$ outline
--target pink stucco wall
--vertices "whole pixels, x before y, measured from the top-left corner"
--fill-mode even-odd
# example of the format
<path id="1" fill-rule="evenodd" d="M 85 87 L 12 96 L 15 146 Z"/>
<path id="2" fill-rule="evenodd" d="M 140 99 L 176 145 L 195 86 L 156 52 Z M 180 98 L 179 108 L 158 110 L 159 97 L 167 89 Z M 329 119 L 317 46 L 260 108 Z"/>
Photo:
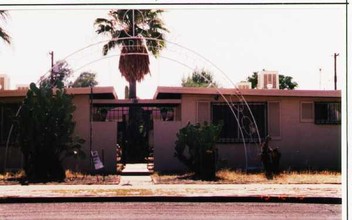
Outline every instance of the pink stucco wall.
<path id="1" fill-rule="evenodd" d="M 73 159 L 67 159 L 65 162 L 65 168 L 74 168 L 80 171 L 87 172 L 94 170 L 94 166 L 91 165 L 90 158 L 90 130 L 92 125 L 92 150 L 98 151 L 99 157 L 104 163 L 106 171 L 112 173 L 116 171 L 116 154 L 117 132 L 117 122 L 93 122 L 90 125 L 90 101 L 88 95 L 77 95 L 73 97 L 73 102 L 76 107 L 76 111 L 74 113 L 74 120 L 76 123 L 75 133 L 81 138 L 85 139 L 85 143 L 81 146 L 86 155 L 86 159 L 77 161 Z"/>
<path id="2" fill-rule="evenodd" d="M 281 167 L 284 169 L 332 169 L 341 170 L 341 125 L 318 125 L 313 122 L 302 122 L 301 117 L 300 106 L 302 102 L 331 101 L 340 101 L 340 98 L 326 97 L 282 97 L 251 96 L 245 97 L 247 102 L 274 102 L 278 103 L 279 109 L 279 114 L 269 114 L 268 124 L 272 123 L 272 126 L 281 126 L 274 131 L 280 135 L 274 137 L 270 145 L 274 147 L 279 147 L 282 154 Z M 189 122 L 194 123 L 198 122 L 197 110 L 198 102 L 216 102 L 213 95 L 200 95 L 182 94 L 181 115 L 181 124 L 176 126 L 156 124 L 154 134 L 157 136 L 161 135 L 162 140 L 155 142 L 155 160 L 157 164 L 156 169 L 166 166 L 170 166 L 171 162 L 176 163 L 173 158 L 175 134 L 178 128 L 184 127 Z M 225 163 L 231 168 L 238 169 L 245 168 L 245 149 L 243 144 L 219 144 L 219 159 Z M 257 162 L 254 161 L 254 151 L 255 147 L 247 146 L 251 148 L 253 154 L 249 160 L 248 167 L 252 164 L 260 164 L 259 157 Z M 161 159 L 157 156 L 161 156 L 168 159 Z M 234 102 L 236 101 L 235 97 L 231 97 Z M 260 153 L 258 144 L 257 151 Z"/>
<path id="3" fill-rule="evenodd" d="M 184 170 L 185 166 L 179 162 L 175 156 L 174 158 L 175 148 L 176 134 L 181 127 L 181 121 L 165 121 L 155 120 L 154 123 L 154 163 L 154 169 L 157 171 L 167 171 Z"/>
<path id="4" fill-rule="evenodd" d="M 89 135 L 90 127 L 89 123 L 90 113 L 89 114 L 90 108 L 89 95 L 77 95 L 73 97 L 73 104 L 75 105 L 76 109 L 73 115 L 73 119 L 75 122 L 75 134 L 81 138 L 85 140 L 85 142 L 82 146 L 82 150 L 87 154 L 85 159 L 76 160 L 72 158 L 65 159 L 64 164 L 65 169 L 73 169 L 79 171 L 87 172 L 91 170 L 90 160 L 89 154 L 90 156 L 89 147 Z"/>
<path id="5" fill-rule="evenodd" d="M 94 150 L 98 151 L 99 156 L 103 163 L 106 171 L 110 173 L 115 173 L 116 171 L 116 162 L 117 164 L 116 155 L 117 132 L 117 122 L 93 122 L 92 125 L 92 150 Z"/>

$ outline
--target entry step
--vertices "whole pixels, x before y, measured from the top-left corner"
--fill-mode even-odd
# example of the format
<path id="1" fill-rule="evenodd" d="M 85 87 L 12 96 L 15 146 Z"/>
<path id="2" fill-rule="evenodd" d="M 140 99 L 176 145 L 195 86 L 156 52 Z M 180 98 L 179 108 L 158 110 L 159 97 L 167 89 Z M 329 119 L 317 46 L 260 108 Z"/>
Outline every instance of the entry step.
<path id="1" fill-rule="evenodd" d="M 122 171 L 121 175 L 149 175 L 153 172 L 148 169 L 148 164 L 146 163 L 138 163 L 134 164 L 128 163 L 128 165 L 127 163 Z"/>

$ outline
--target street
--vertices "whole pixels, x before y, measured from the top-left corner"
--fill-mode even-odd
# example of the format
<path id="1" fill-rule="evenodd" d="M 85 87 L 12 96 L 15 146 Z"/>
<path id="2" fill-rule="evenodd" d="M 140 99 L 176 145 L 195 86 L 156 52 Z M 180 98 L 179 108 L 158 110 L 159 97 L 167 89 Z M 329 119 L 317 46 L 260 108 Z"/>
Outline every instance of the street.
<path id="1" fill-rule="evenodd" d="M 120 203 L 108 202 L 106 203 L 34 203 L 12 204 L 0 204 L 0 219 L 144 219 L 158 219 L 162 220 L 169 219 L 245 219 L 336 219 L 341 219 L 341 205 L 315 204 L 277 203 L 157 203 L 153 202 L 145 203 L 134 202 L 130 203 Z"/>

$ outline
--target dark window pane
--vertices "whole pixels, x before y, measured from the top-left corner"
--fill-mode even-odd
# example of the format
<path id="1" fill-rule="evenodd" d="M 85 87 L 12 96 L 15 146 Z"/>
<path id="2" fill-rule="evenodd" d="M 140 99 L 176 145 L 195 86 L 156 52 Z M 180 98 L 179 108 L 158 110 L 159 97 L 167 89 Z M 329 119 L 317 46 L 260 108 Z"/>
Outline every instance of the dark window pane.
<path id="1" fill-rule="evenodd" d="M 258 130 L 260 138 L 264 138 L 267 132 L 266 113 L 266 103 L 248 103 L 248 105 L 251 110 L 250 112 L 248 108 L 244 103 L 233 103 L 231 108 L 225 103 L 213 103 L 212 108 L 212 118 L 214 123 L 223 122 L 223 128 L 220 137 L 220 142 L 226 143 L 231 142 L 242 142 L 243 140 L 246 142 L 255 142 L 259 141 L 258 134 Z"/>
<path id="2" fill-rule="evenodd" d="M 341 122 L 341 103 L 337 102 L 319 102 L 315 103 L 315 123 L 318 124 L 340 124 Z"/>

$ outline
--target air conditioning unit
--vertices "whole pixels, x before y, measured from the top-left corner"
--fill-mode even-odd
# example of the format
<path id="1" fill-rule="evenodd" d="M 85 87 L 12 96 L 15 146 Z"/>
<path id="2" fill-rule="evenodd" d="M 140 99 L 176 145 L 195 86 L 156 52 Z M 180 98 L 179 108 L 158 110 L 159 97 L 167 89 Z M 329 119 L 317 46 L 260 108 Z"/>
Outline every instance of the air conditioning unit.
<path id="1" fill-rule="evenodd" d="M 264 70 L 258 73 L 258 83 L 257 88 L 260 89 L 279 89 L 279 75 L 277 71 L 268 71 Z"/>
<path id="2" fill-rule="evenodd" d="M 236 85 L 238 89 L 242 89 L 240 90 L 247 89 L 252 89 L 252 86 L 251 82 L 238 82 L 240 83 L 236 83 L 238 84 Z"/>
<path id="3" fill-rule="evenodd" d="M 9 88 L 9 84 L 10 84 L 9 82 L 10 80 L 8 76 L 4 74 L 0 74 L 0 90 L 8 90 Z"/>

